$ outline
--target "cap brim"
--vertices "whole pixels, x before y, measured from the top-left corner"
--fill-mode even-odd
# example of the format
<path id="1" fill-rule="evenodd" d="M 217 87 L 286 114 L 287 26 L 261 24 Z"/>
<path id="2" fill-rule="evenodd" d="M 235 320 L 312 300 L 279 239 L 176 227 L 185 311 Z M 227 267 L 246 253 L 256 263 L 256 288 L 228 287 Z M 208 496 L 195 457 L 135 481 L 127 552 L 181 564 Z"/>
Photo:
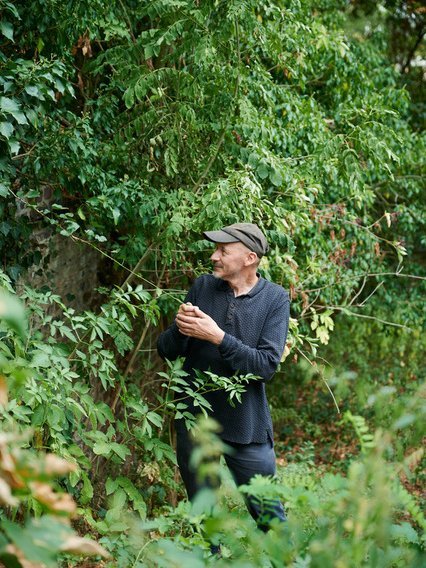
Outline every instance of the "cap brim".
<path id="1" fill-rule="evenodd" d="M 225 231 L 220 230 L 218 231 L 209 231 L 203 232 L 203 234 L 207 240 L 217 243 L 224 243 L 239 242 L 239 239 L 225 232 Z"/>

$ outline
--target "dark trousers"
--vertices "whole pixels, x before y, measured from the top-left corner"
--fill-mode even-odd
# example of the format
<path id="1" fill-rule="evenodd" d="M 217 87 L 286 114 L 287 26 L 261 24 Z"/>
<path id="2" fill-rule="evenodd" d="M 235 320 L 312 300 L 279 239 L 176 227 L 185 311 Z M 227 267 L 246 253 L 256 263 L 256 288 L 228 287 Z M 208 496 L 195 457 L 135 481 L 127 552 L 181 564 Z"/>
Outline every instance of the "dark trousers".
<path id="1" fill-rule="evenodd" d="M 264 444 L 253 443 L 249 444 L 239 444 L 224 442 L 232 448 L 232 454 L 225 454 L 224 458 L 237 486 L 247 484 L 254 475 L 274 476 L 276 471 L 276 459 L 272 441 Z M 204 487 L 212 487 L 207 481 L 201 485 L 190 465 L 190 458 L 194 445 L 188 432 L 184 427 L 177 427 L 177 459 L 180 471 L 189 499 L 193 500 L 197 492 Z M 269 521 L 275 518 L 282 522 L 287 519 L 282 504 L 277 500 L 260 500 L 247 495 L 245 499 L 248 510 L 260 529 L 267 532 Z"/>

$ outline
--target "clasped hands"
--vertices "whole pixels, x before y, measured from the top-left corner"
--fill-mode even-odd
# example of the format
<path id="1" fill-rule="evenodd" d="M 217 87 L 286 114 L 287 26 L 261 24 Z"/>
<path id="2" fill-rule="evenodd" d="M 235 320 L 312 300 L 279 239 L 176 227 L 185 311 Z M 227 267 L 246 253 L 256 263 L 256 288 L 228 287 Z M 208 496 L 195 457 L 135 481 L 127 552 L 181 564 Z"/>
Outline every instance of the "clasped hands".
<path id="1" fill-rule="evenodd" d="M 190 303 L 180 305 L 176 318 L 176 323 L 180 332 L 184 335 L 187 336 L 208 341 L 218 346 L 222 341 L 225 334 L 224 332 L 211 317 L 195 306 Z"/>

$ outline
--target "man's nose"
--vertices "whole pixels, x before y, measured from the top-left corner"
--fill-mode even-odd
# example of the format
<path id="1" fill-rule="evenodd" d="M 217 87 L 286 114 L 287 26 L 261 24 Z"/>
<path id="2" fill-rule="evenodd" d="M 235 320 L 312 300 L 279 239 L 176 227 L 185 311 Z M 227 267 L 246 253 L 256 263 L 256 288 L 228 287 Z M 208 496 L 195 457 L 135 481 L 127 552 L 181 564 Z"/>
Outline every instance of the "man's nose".
<path id="1" fill-rule="evenodd" d="M 214 251 L 210 258 L 213 262 L 219 260 L 219 255 L 217 250 L 215 251 Z"/>

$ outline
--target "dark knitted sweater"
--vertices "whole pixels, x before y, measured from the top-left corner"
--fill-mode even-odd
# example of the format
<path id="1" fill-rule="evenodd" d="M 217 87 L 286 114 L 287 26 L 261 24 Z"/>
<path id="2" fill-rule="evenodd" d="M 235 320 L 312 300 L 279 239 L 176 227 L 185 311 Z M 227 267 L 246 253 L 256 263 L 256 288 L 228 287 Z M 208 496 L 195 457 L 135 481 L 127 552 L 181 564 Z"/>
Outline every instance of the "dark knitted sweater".
<path id="1" fill-rule="evenodd" d="M 228 376 L 251 373 L 264 379 L 249 383 L 243 396 L 241 404 L 231 407 L 227 400 L 227 395 L 223 390 L 205 394 L 213 409 L 212 415 L 222 426 L 221 437 L 226 441 L 243 444 L 253 443 L 263 443 L 273 439 L 272 423 L 265 393 L 265 383 L 271 379 L 281 359 L 288 331 L 289 315 L 289 295 L 283 288 L 260 277 L 257 283 L 247 294 L 236 297 L 226 281 L 218 279 L 211 275 L 203 275 L 196 280 L 187 295 L 185 302 L 190 302 L 212 317 L 225 334 L 221 344 L 217 346 L 204 340 L 186 337 L 180 333 L 175 322 L 160 335 L 157 346 L 160 357 L 173 360 L 180 356 L 185 356 L 184 370 L 192 377 L 196 368 L 202 371 L 209 370 L 217 375 Z M 195 409 L 190 406 L 189 410 L 196 413 Z"/>

